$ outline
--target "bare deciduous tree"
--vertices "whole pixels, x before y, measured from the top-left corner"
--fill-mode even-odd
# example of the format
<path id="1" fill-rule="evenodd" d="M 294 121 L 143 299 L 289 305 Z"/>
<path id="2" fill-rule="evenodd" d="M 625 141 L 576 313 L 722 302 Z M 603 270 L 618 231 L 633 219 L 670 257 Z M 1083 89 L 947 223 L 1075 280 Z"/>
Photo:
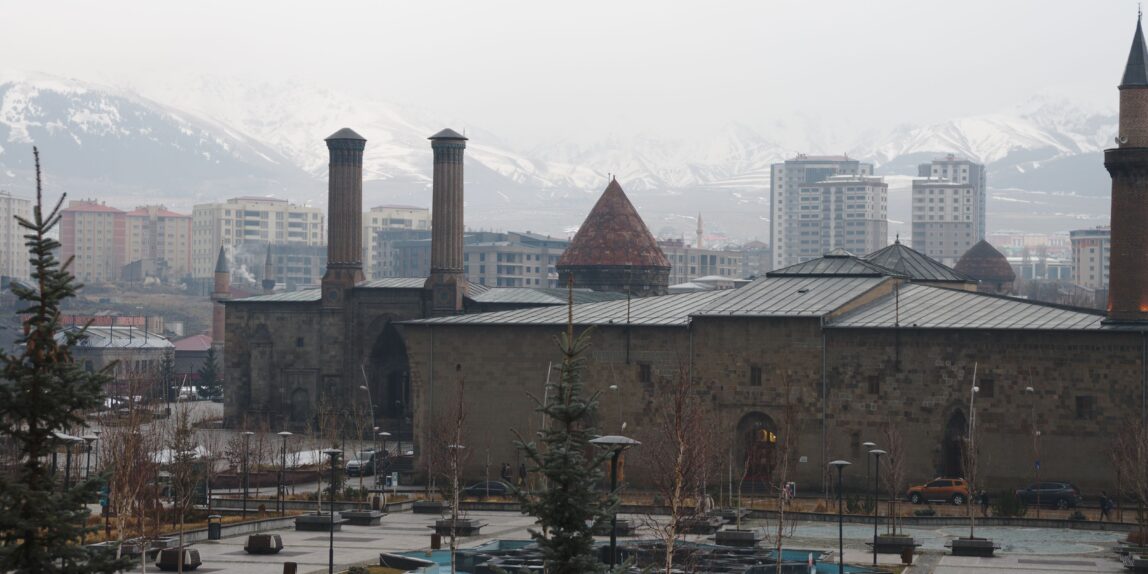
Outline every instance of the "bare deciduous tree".
<path id="1" fill-rule="evenodd" d="M 885 445 L 886 454 L 878 468 L 878 472 L 884 469 L 882 480 L 889 495 L 889 514 L 891 518 L 888 523 L 889 533 L 895 535 L 900 532 L 901 524 L 898 507 L 900 495 L 906 491 L 905 448 L 904 438 L 899 427 L 894 422 L 885 422 L 882 427 L 883 441 Z"/>

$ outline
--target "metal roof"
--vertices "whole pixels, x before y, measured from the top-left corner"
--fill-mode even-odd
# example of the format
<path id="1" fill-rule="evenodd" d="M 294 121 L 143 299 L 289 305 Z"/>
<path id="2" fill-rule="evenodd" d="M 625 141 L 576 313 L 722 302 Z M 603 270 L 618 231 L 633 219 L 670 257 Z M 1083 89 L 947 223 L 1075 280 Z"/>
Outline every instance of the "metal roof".
<path id="1" fill-rule="evenodd" d="M 627 325 L 627 304 L 629 304 L 629 324 L 637 326 L 684 326 L 688 321 L 690 315 L 702 309 L 710 303 L 730 291 L 709 292 L 639 298 L 583 304 L 574 306 L 574 322 L 579 325 Z M 565 325 L 567 320 L 567 306 L 548 306 L 525 309 L 409 321 L 408 324 L 494 325 Z"/>
<path id="2" fill-rule="evenodd" d="M 85 330 L 81 327 L 71 326 L 63 329 L 55 334 L 56 341 L 65 341 L 65 332 L 75 333 L 83 330 L 83 335 L 76 344 L 76 348 L 98 348 L 145 349 L 165 349 L 174 348 L 173 344 L 164 336 L 140 328 L 119 326 L 113 327 L 90 327 Z"/>
<path id="3" fill-rule="evenodd" d="M 277 303 L 280 302 L 315 302 L 321 300 L 321 290 L 317 288 L 294 291 L 288 291 L 255 296 L 227 301 L 224 303 L 244 302 L 242 303 L 254 302 L 258 303 L 269 302 Z"/>
<path id="4" fill-rule="evenodd" d="M 399 289 L 419 289 L 423 288 L 426 282 L 426 278 L 385 278 L 381 279 L 368 281 L 356 285 L 356 288 L 365 288 L 376 289 L 380 288 Z"/>
<path id="5" fill-rule="evenodd" d="M 898 239 L 891 245 L 863 257 L 863 259 L 870 262 L 903 274 L 915 281 L 954 282 L 973 282 L 974 280 L 927 256 L 900 243 Z"/>
<path id="6" fill-rule="evenodd" d="M 814 277 L 836 276 L 869 277 L 904 276 L 903 274 L 880 265 L 855 256 L 843 251 L 828 253 L 822 257 L 765 273 L 767 277 L 799 276 Z"/>
<path id="7" fill-rule="evenodd" d="M 467 140 L 468 138 L 449 128 L 444 129 L 427 138 L 431 140 L 440 139 L 444 139 Z"/>
<path id="8" fill-rule="evenodd" d="M 732 316 L 774 316 L 778 317 L 821 316 L 830 313 L 889 279 L 885 277 L 838 276 L 834 277 L 769 277 L 757 280 L 739 289 L 719 291 L 720 297 L 710 305 L 695 314 L 701 316 L 727 315 Z"/>
<path id="9" fill-rule="evenodd" d="M 899 288 L 899 295 L 890 294 L 832 320 L 827 327 L 834 328 L 891 328 L 898 324 L 904 328 L 1002 330 L 1097 330 L 1102 328 L 1103 313 L 1085 309 L 1077 309 L 982 293 L 916 284 L 906 284 Z"/>
<path id="10" fill-rule="evenodd" d="M 365 138 L 360 135 L 350 128 L 343 128 L 324 139 L 325 141 L 334 140 L 357 140 L 366 141 Z"/>
<path id="11" fill-rule="evenodd" d="M 471 298 L 476 302 L 485 303 L 548 305 L 565 305 L 568 301 L 568 293 L 566 289 L 552 288 L 492 288 Z M 617 300 L 626 298 L 625 293 L 595 291 L 587 289 L 574 289 L 571 293 L 575 304 L 591 303 Z"/>

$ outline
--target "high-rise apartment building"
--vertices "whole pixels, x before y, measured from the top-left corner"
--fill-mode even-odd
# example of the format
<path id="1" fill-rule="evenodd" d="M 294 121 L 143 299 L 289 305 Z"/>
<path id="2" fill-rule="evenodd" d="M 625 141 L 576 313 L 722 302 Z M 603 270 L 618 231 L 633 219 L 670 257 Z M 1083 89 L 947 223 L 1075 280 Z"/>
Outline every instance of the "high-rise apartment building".
<path id="1" fill-rule="evenodd" d="M 431 216 L 429 208 L 398 205 L 384 205 L 371 208 L 363 217 L 363 251 L 364 274 L 371 279 L 377 279 L 388 277 L 380 262 L 380 236 L 379 231 L 393 230 L 429 231 L 431 227 Z"/>
<path id="2" fill-rule="evenodd" d="M 63 261 L 74 258 L 70 271 L 80 282 L 114 282 L 120 279 L 122 269 L 126 262 L 126 219 L 124 211 L 94 200 L 71 200 L 67 207 L 61 210 L 60 229 L 61 257 Z"/>
<path id="3" fill-rule="evenodd" d="M 191 244 L 192 216 L 173 212 L 160 205 L 138 207 L 134 210 L 125 214 L 127 245 L 126 262 L 130 264 L 136 262 L 162 262 L 163 271 L 162 276 L 175 279 L 188 275 L 191 271 Z"/>
<path id="4" fill-rule="evenodd" d="M 193 207 L 192 240 L 192 275 L 197 278 L 212 277 L 220 245 L 236 248 L 246 242 L 255 242 L 263 244 L 324 245 L 326 240 L 323 212 L 320 208 L 295 205 L 281 199 L 249 197 L 239 197 L 219 203 L 197 205 Z"/>
<path id="5" fill-rule="evenodd" d="M 1109 281 L 1110 227 L 1099 227 L 1094 229 L 1074 230 L 1070 232 L 1072 248 L 1073 283 L 1077 285 L 1093 289 L 1107 289 Z"/>
<path id="6" fill-rule="evenodd" d="M 0 191 L 0 276 L 26 279 L 30 276 L 29 261 L 29 256 L 23 236 L 25 232 L 16 220 L 16 215 L 31 220 L 31 200 L 12 196 L 6 192 Z"/>
<path id="7" fill-rule="evenodd" d="M 986 237 L 987 186 L 984 166 L 949 154 L 944 158 L 919 166 L 919 176 L 926 179 L 914 180 L 912 188 L 912 248 L 948 265 L 953 266 L 967 250 Z"/>
<path id="8" fill-rule="evenodd" d="M 844 156 L 808 156 L 800 153 L 796 158 L 771 166 L 770 242 L 774 269 L 783 267 L 823 255 L 823 239 L 822 224 L 831 225 L 832 221 L 815 214 L 813 208 L 814 202 L 821 206 L 821 200 L 813 201 L 813 190 L 806 194 L 807 199 L 802 199 L 801 186 L 817 183 L 834 176 L 843 175 L 865 177 L 872 175 L 873 166 Z M 885 207 L 881 207 L 881 219 L 884 220 Z M 882 193 L 882 205 L 886 194 Z"/>

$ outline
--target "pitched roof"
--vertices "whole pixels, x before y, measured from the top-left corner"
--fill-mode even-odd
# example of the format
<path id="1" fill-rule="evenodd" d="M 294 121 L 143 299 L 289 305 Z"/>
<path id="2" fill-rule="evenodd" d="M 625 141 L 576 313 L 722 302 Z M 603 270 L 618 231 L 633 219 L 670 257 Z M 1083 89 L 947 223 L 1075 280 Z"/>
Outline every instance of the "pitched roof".
<path id="1" fill-rule="evenodd" d="M 176 352 L 187 352 L 206 351 L 212 346 L 212 339 L 209 335 L 199 334 L 172 341 Z"/>
<path id="2" fill-rule="evenodd" d="M 356 140 L 367 141 L 364 137 L 360 135 L 350 128 L 343 128 L 324 139 L 325 141 L 336 140 Z"/>
<path id="3" fill-rule="evenodd" d="M 981 240 L 967 251 L 958 261 L 954 268 L 954 270 L 975 280 L 980 281 L 1005 283 L 1014 281 L 1016 277 L 1014 272 L 1006 257 L 985 240 Z"/>
<path id="4" fill-rule="evenodd" d="M 1009 297 L 920 284 L 907 284 L 900 287 L 899 294 L 890 294 L 830 321 L 827 327 L 838 328 L 892 328 L 897 325 L 903 328 L 937 329 L 1026 330 L 1097 330 L 1103 328 L 1104 313 L 1098 311 L 1065 307 Z"/>
<path id="5" fill-rule="evenodd" d="M 229 272 L 225 251 L 225 247 L 221 245 L 220 247 L 214 272 L 217 273 L 225 273 Z"/>
<path id="6" fill-rule="evenodd" d="M 1138 18 L 1133 40 L 1120 88 L 1133 87 L 1148 87 L 1148 48 L 1145 44 L 1140 19 Z"/>
<path id="7" fill-rule="evenodd" d="M 119 213 L 124 213 L 122 210 L 93 201 L 82 200 L 70 201 L 68 206 L 61 210 L 61 212 L 96 212 Z"/>
<path id="8" fill-rule="evenodd" d="M 820 277 L 836 276 L 869 277 L 906 276 L 904 274 L 871 261 L 857 257 L 843 250 L 835 250 L 821 257 L 765 273 L 767 277 L 783 277 L 787 276 Z"/>
<path id="9" fill-rule="evenodd" d="M 528 288 L 522 287 L 514 288 L 509 287 L 490 289 L 473 297 L 474 301 L 482 303 L 519 304 L 546 305 L 566 305 L 568 301 L 568 293 L 566 289 L 554 288 Z M 626 299 L 626 293 L 597 291 L 586 289 L 574 289 L 570 294 L 576 304 L 599 302 Z"/>
<path id="10" fill-rule="evenodd" d="M 929 257 L 900 243 L 898 238 L 893 244 L 863 257 L 863 259 L 905 275 L 915 281 L 946 282 L 969 282 L 974 280 Z"/>
<path id="11" fill-rule="evenodd" d="M 720 291 L 721 297 L 705 308 L 696 313 L 701 316 L 715 316 L 719 315 L 740 316 L 799 317 L 804 316 L 815 317 L 830 313 L 872 289 L 888 279 L 882 276 L 834 276 L 828 277 L 806 276 L 768 277 L 756 280 L 738 289 Z"/>
<path id="12" fill-rule="evenodd" d="M 574 305 L 574 322 L 579 325 L 624 325 L 645 326 L 686 326 L 691 315 L 728 291 L 707 292 L 639 298 Z M 566 324 L 568 308 L 563 305 L 532 308 L 408 321 L 409 324 L 496 325 L 549 325 L 558 326 Z"/>
<path id="13" fill-rule="evenodd" d="M 429 137 L 430 140 L 443 139 L 450 139 L 467 140 L 468 138 L 449 128 L 446 128 Z"/>
<path id="14" fill-rule="evenodd" d="M 558 262 L 557 267 L 610 266 L 657 267 L 669 269 L 671 266 L 656 241 L 617 181 L 613 178 L 590 212 Z"/>

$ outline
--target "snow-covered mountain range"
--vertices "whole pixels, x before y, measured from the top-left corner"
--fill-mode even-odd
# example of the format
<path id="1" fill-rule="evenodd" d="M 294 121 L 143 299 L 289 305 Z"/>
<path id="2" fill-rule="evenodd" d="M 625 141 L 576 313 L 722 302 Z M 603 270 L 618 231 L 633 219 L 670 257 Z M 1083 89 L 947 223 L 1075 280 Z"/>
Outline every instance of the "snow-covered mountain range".
<path id="1" fill-rule="evenodd" d="M 847 147 L 829 137 L 816 118 L 798 115 L 758 131 L 744 124 L 727 124 L 706 137 L 680 138 L 643 134 L 586 144 L 541 142 L 529 149 L 515 149 L 491 133 L 457 119 L 300 83 L 258 84 L 209 78 L 147 94 L 48 77 L 26 77 L 0 83 L 0 187 L 21 194 L 30 191 L 31 143 L 40 146 L 50 183 L 76 197 L 100 197 L 120 207 L 159 202 L 187 211 L 195 203 L 242 195 L 271 195 L 325 206 L 326 136 L 346 125 L 367 136 L 365 206 L 388 203 L 429 204 L 431 154 L 426 137 L 445 126 L 468 130 L 467 220 L 470 227 L 512 229 L 562 234 L 578 225 L 612 173 L 617 176 L 656 234 L 679 235 L 692 231 L 694 214 L 704 212 L 708 229 L 742 239 L 767 237 L 769 165 L 800 153 L 842 153 L 877 164 L 879 175 L 916 175 L 916 164 L 949 152 L 989 164 L 990 185 L 1002 199 L 1001 214 L 1009 213 L 1011 195 L 1036 193 L 1106 197 L 1108 182 L 1099 156 L 1117 131 L 1112 110 L 1086 110 L 1066 100 L 1039 97 L 1006 113 L 954 119 L 933 125 L 898 126 L 881 133 L 871 132 Z M 1046 202 L 1049 221 L 1081 219 L 1082 213 L 1055 200 Z"/>

